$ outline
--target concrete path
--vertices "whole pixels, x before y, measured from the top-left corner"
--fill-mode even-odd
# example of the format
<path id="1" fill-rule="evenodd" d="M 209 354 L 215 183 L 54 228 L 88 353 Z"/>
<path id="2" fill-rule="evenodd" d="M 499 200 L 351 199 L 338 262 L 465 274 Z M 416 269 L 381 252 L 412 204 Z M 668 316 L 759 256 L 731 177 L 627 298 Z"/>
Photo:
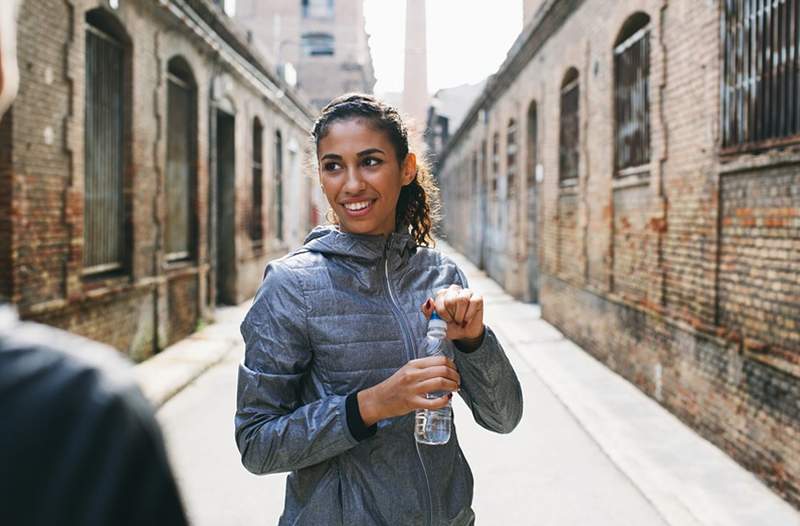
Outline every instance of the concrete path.
<path id="1" fill-rule="evenodd" d="M 525 414 L 518 428 L 509 435 L 495 435 L 477 426 L 461 400 L 454 404 L 460 442 L 476 476 L 474 506 L 479 524 L 577 526 L 743 525 L 800 526 L 800 515 L 744 470 L 616 374 L 608 370 L 539 318 L 538 307 L 517 302 L 457 253 L 442 243 L 439 248 L 451 255 L 465 271 L 472 287 L 485 294 L 487 323 L 496 330 L 521 380 L 525 401 Z M 238 322 L 247 310 L 246 305 L 220 310 L 221 323 L 209 327 L 189 344 L 179 343 L 180 358 L 170 359 L 171 348 L 160 355 L 164 371 L 149 362 L 136 368 L 146 393 L 161 393 L 159 417 L 193 525 L 276 524 L 282 508 L 285 475 L 257 477 L 242 469 L 233 438 L 236 368 L 244 350 L 238 335 Z M 175 372 L 190 359 L 193 345 L 208 357 L 206 367 L 193 366 L 191 375 Z M 210 352 L 208 341 L 218 341 L 218 352 Z M 194 382 L 183 388 L 195 372 Z"/>

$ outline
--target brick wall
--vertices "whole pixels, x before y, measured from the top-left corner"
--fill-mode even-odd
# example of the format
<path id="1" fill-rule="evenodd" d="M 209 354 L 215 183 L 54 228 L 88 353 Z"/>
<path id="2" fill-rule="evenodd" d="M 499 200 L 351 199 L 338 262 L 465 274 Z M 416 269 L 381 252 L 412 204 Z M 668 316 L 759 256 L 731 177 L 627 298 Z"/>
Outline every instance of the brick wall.
<path id="1" fill-rule="evenodd" d="M 483 206 L 479 199 L 455 199 L 451 191 L 466 180 L 458 166 L 484 140 L 488 141 L 510 114 L 524 123 L 528 106 L 535 101 L 539 110 L 537 159 L 545 176 L 536 189 L 539 224 L 499 230 L 479 222 L 446 224 L 447 231 L 461 230 L 456 247 L 466 254 L 475 254 L 476 240 L 489 239 L 496 252 L 490 255 L 489 273 L 514 295 L 522 298 L 531 269 L 519 255 L 519 237 L 534 226 L 539 233 L 539 274 L 542 315 L 588 351 L 659 402 L 754 473 L 795 506 L 800 508 L 800 265 L 800 151 L 798 145 L 733 152 L 722 150 L 719 135 L 720 109 L 720 2 L 629 0 L 615 2 L 613 11 L 599 0 L 544 1 L 543 16 L 524 33 L 527 42 L 515 45 L 518 54 L 497 73 L 445 150 L 439 169 L 447 215 L 461 216 L 451 208 Z M 650 17 L 650 162 L 633 173 L 614 173 L 613 45 L 627 18 L 638 11 Z M 564 188 L 558 182 L 559 91 L 561 79 L 570 67 L 578 69 L 580 82 L 580 170 L 576 187 Z M 508 207 L 500 209 L 501 223 L 525 220 Z M 529 141 L 520 138 L 520 158 L 528 157 Z M 506 263 L 505 272 L 492 272 L 494 260 Z"/>
<path id="2" fill-rule="evenodd" d="M 113 11 L 101 0 L 26 0 L 19 17 L 18 51 L 21 77 L 20 92 L 11 112 L 0 126 L 0 299 L 15 302 L 23 317 L 43 321 L 109 343 L 135 359 L 144 358 L 193 331 L 199 319 L 213 314 L 216 261 L 209 254 L 214 236 L 209 230 L 215 176 L 207 161 L 216 155 L 209 124 L 218 106 L 231 100 L 236 117 L 235 230 L 224 234 L 235 240 L 234 264 L 252 276 L 238 276 L 235 298 L 239 302 L 254 294 L 268 259 L 301 242 L 309 226 L 307 220 L 296 221 L 285 241 L 278 241 L 274 225 L 273 142 L 277 129 L 283 133 L 284 145 L 303 144 L 313 117 L 304 102 L 292 91 L 277 98 L 275 80 L 266 74 L 272 69 L 246 53 L 246 45 L 229 20 L 219 19 L 206 2 L 191 0 L 187 5 L 221 32 L 206 37 L 224 40 L 240 53 L 227 52 L 212 61 L 211 48 L 165 3 L 123 2 Z M 123 272 L 85 277 L 83 273 L 85 64 L 86 12 L 99 7 L 120 29 L 119 39 L 125 43 L 125 109 L 123 113 L 127 256 Z M 167 261 L 164 236 L 168 219 L 166 198 L 167 64 L 174 55 L 184 58 L 196 83 L 195 202 L 195 251 L 187 261 Z M 258 115 L 264 125 L 264 244 L 255 248 L 248 234 L 252 169 L 252 119 Z M 301 187 L 285 196 L 284 208 L 308 219 L 309 193 Z M 298 178 L 303 163 L 301 149 L 293 166 L 284 166 L 284 175 Z M 260 72 L 261 77 L 241 74 L 246 66 Z"/>

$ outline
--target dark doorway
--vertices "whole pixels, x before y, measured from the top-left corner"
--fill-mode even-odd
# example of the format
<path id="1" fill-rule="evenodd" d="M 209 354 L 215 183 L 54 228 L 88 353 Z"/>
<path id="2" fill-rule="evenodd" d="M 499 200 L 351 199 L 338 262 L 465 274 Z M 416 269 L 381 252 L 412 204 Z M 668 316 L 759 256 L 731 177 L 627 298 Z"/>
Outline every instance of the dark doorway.
<path id="1" fill-rule="evenodd" d="M 527 194 L 527 237 L 526 241 L 527 259 L 528 298 L 530 302 L 539 303 L 539 259 L 538 254 L 539 250 L 538 215 L 538 185 L 537 168 L 539 164 L 538 153 L 538 119 L 536 102 L 531 102 L 528 113 L 528 155 L 526 188 Z"/>
<path id="2" fill-rule="evenodd" d="M 235 180 L 235 120 L 233 115 L 218 110 L 216 126 L 216 213 L 217 217 L 216 234 L 216 300 L 218 304 L 226 304 L 231 305 L 236 303 L 235 230 L 235 200 L 234 196 Z"/>

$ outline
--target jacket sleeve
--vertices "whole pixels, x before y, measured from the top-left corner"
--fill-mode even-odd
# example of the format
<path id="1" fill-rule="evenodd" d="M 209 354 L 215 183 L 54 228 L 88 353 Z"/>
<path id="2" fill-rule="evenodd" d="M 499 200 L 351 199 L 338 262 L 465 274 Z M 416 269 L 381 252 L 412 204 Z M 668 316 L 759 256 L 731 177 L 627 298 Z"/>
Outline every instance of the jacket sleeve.
<path id="1" fill-rule="evenodd" d="M 502 347 L 491 328 L 486 326 L 482 342 L 478 348 L 470 352 L 464 352 L 454 349 L 455 362 L 461 377 L 461 385 L 460 394 L 470 408 L 477 423 L 486 429 L 500 433 L 509 433 L 515 428 L 522 416 L 523 402 L 521 387 L 517 377 Z M 461 287 L 468 288 L 468 282 L 459 268 L 458 272 Z"/>
<path id="2" fill-rule="evenodd" d="M 301 401 L 301 383 L 310 366 L 312 353 L 308 338 L 306 310 L 303 289 L 291 271 L 279 262 L 268 265 L 264 280 L 248 313 L 240 327 L 245 343 L 245 358 L 239 368 L 235 425 L 235 434 L 243 465 L 250 471 L 257 474 L 275 473 L 295 470 L 322 462 L 351 448 L 358 443 L 348 429 L 346 411 L 346 396 L 328 396 L 306 404 Z"/>

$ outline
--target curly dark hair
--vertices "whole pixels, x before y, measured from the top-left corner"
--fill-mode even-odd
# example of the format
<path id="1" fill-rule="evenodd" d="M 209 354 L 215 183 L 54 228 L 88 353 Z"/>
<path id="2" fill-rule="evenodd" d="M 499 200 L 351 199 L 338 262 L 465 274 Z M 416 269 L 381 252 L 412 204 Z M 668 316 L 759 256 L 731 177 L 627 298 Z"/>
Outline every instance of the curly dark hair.
<path id="1" fill-rule="evenodd" d="M 410 151 L 408 130 L 397 110 L 373 96 L 366 94 L 353 93 L 337 97 L 325 106 L 315 123 L 311 133 L 314 144 L 318 150 L 320 140 L 327 134 L 329 127 L 333 122 L 358 118 L 366 119 L 377 129 L 386 133 L 395 150 L 398 163 L 402 166 Z M 395 218 L 397 225 L 405 225 L 417 245 L 429 247 L 434 245 L 432 231 L 439 218 L 440 209 L 439 192 L 432 175 L 424 159 L 415 153 L 417 160 L 417 168 L 414 180 L 402 188 L 398 200 Z M 337 222 L 336 214 L 329 214 L 329 218 L 333 223 Z"/>

